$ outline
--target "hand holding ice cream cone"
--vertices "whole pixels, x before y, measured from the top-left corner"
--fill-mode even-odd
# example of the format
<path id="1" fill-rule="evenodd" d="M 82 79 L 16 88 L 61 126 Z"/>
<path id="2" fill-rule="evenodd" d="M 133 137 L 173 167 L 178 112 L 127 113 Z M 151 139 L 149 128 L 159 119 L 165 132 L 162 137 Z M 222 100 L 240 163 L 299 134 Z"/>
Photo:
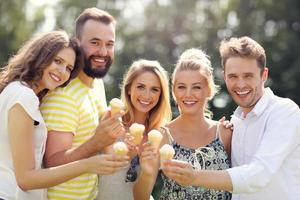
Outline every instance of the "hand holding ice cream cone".
<path id="1" fill-rule="evenodd" d="M 117 98 L 113 98 L 110 102 L 111 111 L 111 115 L 113 116 L 125 109 L 125 105 L 124 104 L 121 100 Z"/>
<path id="2" fill-rule="evenodd" d="M 161 163 L 162 163 L 166 161 L 172 160 L 172 159 L 175 154 L 175 152 L 172 146 L 168 144 L 164 144 L 160 149 L 159 151 L 160 155 L 160 159 Z"/>
<path id="3" fill-rule="evenodd" d="M 159 132 L 161 131 L 155 130 L 154 129 L 152 130 L 148 133 L 148 141 L 157 148 L 158 148 L 161 142 L 163 137 L 161 133 Z"/>
<path id="4" fill-rule="evenodd" d="M 139 145 L 143 137 L 144 129 L 145 131 L 145 126 L 141 124 L 135 123 L 134 123 L 130 126 L 129 131 L 131 135 L 132 135 L 134 139 L 133 138 L 133 142 L 135 145 Z"/>
<path id="5" fill-rule="evenodd" d="M 115 154 L 122 155 L 126 155 L 128 152 L 129 151 L 127 145 L 123 142 L 119 141 L 121 142 L 117 142 L 113 144 L 113 150 Z"/>

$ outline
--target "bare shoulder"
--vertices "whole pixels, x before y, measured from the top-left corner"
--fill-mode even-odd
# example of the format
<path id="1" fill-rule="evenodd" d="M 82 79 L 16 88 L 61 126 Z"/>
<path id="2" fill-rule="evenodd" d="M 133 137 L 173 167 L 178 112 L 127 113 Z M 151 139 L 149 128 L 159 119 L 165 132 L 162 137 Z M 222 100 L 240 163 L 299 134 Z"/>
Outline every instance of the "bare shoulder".
<path id="1" fill-rule="evenodd" d="M 219 127 L 220 132 L 220 136 L 225 148 L 226 152 L 230 155 L 231 150 L 231 146 L 232 132 L 231 128 L 227 128 L 224 126 L 220 124 Z"/>

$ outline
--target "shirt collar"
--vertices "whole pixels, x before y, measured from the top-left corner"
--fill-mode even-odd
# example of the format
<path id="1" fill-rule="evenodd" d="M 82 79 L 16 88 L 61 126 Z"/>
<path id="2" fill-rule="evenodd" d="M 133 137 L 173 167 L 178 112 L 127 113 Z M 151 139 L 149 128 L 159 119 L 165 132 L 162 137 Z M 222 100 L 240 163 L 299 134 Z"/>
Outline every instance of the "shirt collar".
<path id="1" fill-rule="evenodd" d="M 265 109 L 268 105 L 270 101 L 273 97 L 274 95 L 271 89 L 269 88 L 265 88 L 264 91 L 263 95 L 258 101 L 254 107 L 247 115 L 254 115 L 259 116 L 263 113 Z M 234 112 L 234 116 L 238 117 L 239 118 L 244 118 L 243 115 L 242 109 L 239 105 L 236 110 Z"/>

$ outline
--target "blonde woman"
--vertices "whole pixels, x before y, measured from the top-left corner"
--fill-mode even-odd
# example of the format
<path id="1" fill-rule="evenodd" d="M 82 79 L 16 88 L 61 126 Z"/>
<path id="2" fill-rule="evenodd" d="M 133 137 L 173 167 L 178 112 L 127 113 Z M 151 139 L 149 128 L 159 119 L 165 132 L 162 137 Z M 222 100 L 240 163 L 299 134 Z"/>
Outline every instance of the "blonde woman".
<path id="1" fill-rule="evenodd" d="M 157 129 L 160 127 L 165 125 L 171 118 L 171 112 L 169 100 L 168 78 L 167 73 L 157 61 L 143 60 L 138 60 L 133 63 L 124 77 L 121 94 L 121 98 L 126 106 L 125 114 L 123 117 L 123 122 L 127 130 L 133 123 L 137 123 L 145 125 L 145 130 L 142 142 L 143 144 L 147 139 L 147 132 L 152 129 Z M 137 177 L 138 160 L 134 149 L 131 153 L 131 157 L 133 157 L 130 168 L 127 168 L 113 175 L 105 176 L 101 176 L 99 186 L 100 186 L 99 195 L 97 199 L 102 200 L 106 199 L 115 200 L 121 199 L 125 200 L 129 200 L 133 199 L 132 188 L 133 190 L 133 183 Z M 106 150 L 110 153 L 111 147 Z"/>
<path id="2" fill-rule="evenodd" d="M 167 143 L 173 146 L 175 153 L 174 159 L 184 161 L 190 163 L 195 169 L 226 169 L 230 167 L 230 161 L 229 157 L 230 153 L 231 134 L 231 130 L 219 125 L 219 122 L 211 119 L 211 113 L 208 108 L 208 101 L 211 100 L 217 91 L 217 88 L 214 82 L 213 77 L 211 64 L 206 54 L 201 49 L 188 49 L 180 57 L 173 72 L 172 83 L 172 91 L 174 99 L 178 106 L 180 113 L 181 114 L 164 127 L 161 130 L 164 136 L 163 143 Z M 201 187 L 183 186 L 161 173 L 163 184 L 159 199 L 164 200 L 187 199 L 231 199 L 230 193 L 223 191 L 207 189 Z M 158 159 L 157 152 L 154 151 L 150 144 L 144 150 L 141 157 L 141 175 L 134 189 L 135 199 L 148 199 L 157 175 L 159 166 Z"/>

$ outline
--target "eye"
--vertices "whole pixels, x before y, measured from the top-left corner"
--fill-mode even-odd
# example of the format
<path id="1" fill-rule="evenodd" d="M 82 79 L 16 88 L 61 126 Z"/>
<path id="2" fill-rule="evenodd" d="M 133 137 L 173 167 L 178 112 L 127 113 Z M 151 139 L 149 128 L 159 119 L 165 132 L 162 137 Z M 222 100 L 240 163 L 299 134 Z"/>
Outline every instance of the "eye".
<path id="1" fill-rule="evenodd" d="M 160 88 L 152 88 L 152 91 L 156 93 L 159 92 L 160 92 Z"/>
<path id="2" fill-rule="evenodd" d="M 228 75 L 228 78 L 231 79 L 236 79 L 238 77 L 235 75 Z"/>
<path id="3" fill-rule="evenodd" d="M 66 69 L 67 67 L 67 71 L 69 71 L 71 73 L 72 72 L 74 68 L 71 66 L 67 66 Z"/>
<path id="4" fill-rule="evenodd" d="M 252 78 L 254 76 L 251 74 L 247 74 L 246 73 L 245 78 Z"/>
<path id="5" fill-rule="evenodd" d="M 59 65 L 60 64 L 62 64 L 62 60 L 58 58 L 56 58 L 55 57 L 54 62 Z"/>
<path id="6" fill-rule="evenodd" d="M 113 48 L 114 47 L 114 43 L 108 43 L 106 46 L 109 48 Z"/>
<path id="7" fill-rule="evenodd" d="M 201 86 L 194 86 L 193 89 L 200 90 L 202 89 Z"/>
<path id="8" fill-rule="evenodd" d="M 182 85 L 176 87 L 179 89 L 185 89 L 186 87 Z"/>
<path id="9" fill-rule="evenodd" d="M 91 41 L 91 44 L 94 46 L 99 46 L 100 44 L 100 42 L 98 41 Z"/>
<path id="10" fill-rule="evenodd" d="M 138 85 L 137 88 L 140 90 L 142 90 L 146 88 L 142 85 Z"/>

